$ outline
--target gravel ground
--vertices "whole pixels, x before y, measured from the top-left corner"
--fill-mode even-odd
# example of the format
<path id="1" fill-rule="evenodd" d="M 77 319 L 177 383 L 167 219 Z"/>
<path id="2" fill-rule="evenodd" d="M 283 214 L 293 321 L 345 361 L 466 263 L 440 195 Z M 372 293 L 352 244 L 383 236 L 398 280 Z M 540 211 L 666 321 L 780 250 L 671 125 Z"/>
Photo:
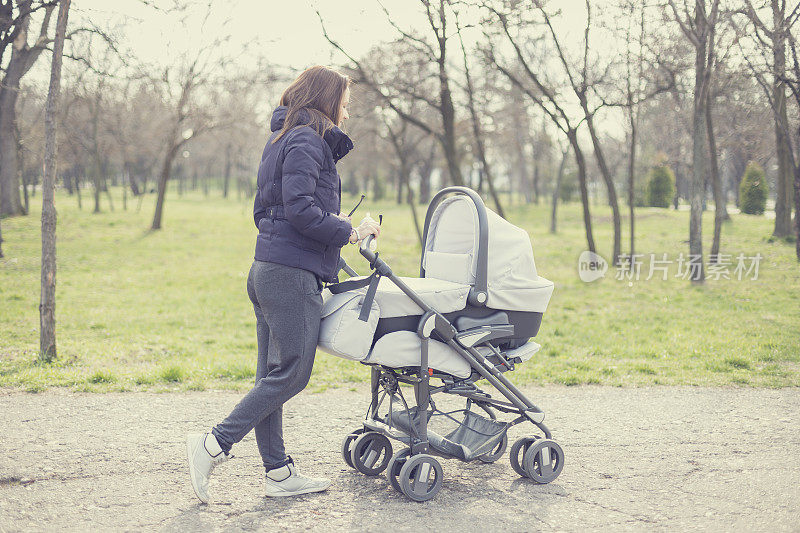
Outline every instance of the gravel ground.
<path id="1" fill-rule="evenodd" d="M 505 457 L 491 465 L 444 460 L 445 486 L 434 500 L 419 505 L 394 492 L 384 477 L 368 478 L 344 466 L 338 449 L 344 433 L 358 425 L 369 396 L 365 387 L 314 394 L 304 392 L 286 406 L 287 447 L 303 472 L 331 477 L 334 484 L 327 493 L 276 500 L 264 498 L 260 462 L 252 435 L 234 448 L 236 458 L 216 469 L 211 485 L 212 503 L 204 506 L 195 499 L 188 479 L 184 447 L 185 432 L 205 429 L 228 413 L 241 395 L 226 392 L 87 394 L 52 392 L 37 394 L 0 392 L 0 531 L 41 530 L 217 530 L 516 531 L 549 530 L 580 531 L 597 528 L 616 530 L 681 530 L 800 531 L 800 390 L 570 387 L 528 388 L 525 392 L 548 413 L 547 422 L 566 454 L 565 469 L 551 485 L 537 485 L 516 476 Z M 512 441 L 531 430 L 518 425 L 511 432 Z"/>

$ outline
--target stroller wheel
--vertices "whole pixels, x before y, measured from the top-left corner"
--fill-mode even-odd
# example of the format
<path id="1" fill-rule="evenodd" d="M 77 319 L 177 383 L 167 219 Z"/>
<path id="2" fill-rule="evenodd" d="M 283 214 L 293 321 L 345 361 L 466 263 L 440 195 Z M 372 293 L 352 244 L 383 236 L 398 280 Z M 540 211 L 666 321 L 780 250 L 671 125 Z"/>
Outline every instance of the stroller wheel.
<path id="1" fill-rule="evenodd" d="M 380 474 L 387 466 L 392 455 L 392 448 L 391 443 L 387 437 L 380 433 L 374 432 L 366 432 L 356 438 L 352 445 L 350 452 L 350 456 L 352 464 L 356 470 L 366 475 L 372 476 Z"/>
<path id="2" fill-rule="evenodd" d="M 523 457 L 523 467 L 528 476 L 538 483 L 546 484 L 555 480 L 558 476 L 563 468 L 564 460 L 564 454 L 562 449 L 555 441 L 547 439 L 540 439 L 528 448 Z"/>
<path id="3" fill-rule="evenodd" d="M 400 470 L 398 479 L 402 493 L 412 500 L 420 502 L 429 500 L 435 497 L 442 487 L 443 479 L 443 473 L 442 468 L 438 460 L 432 456 L 424 454 L 420 454 L 408 458 Z"/>
<path id="4" fill-rule="evenodd" d="M 410 448 L 404 448 L 395 452 L 395 453 L 390 460 L 387 467 L 386 472 L 387 477 L 392 487 L 397 491 L 401 493 L 403 492 L 399 482 L 399 478 L 400 472 L 407 459 L 411 454 Z"/>
<path id="5" fill-rule="evenodd" d="M 360 434 L 364 433 L 365 429 L 364 428 L 360 428 L 353 431 L 344 438 L 342 445 L 342 457 L 345 463 L 351 468 L 355 468 L 352 462 L 351 457 L 351 447 L 353 443 Z"/>
<path id="6" fill-rule="evenodd" d="M 529 477 L 526 471 L 522 467 L 523 458 L 525 453 L 529 448 L 539 437 L 523 437 L 514 442 L 510 450 L 509 455 L 511 466 L 518 475 L 524 477 Z"/>
<path id="7" fill-rule="evenodd" d="M 495 462 L 502 457 L 507 447 L 508 441 L 507 434 L 504 434 L 501 440 L 492 452 L 487 453 L 477 458 L 481 461 L 485 463 L 491 463 Z"/>

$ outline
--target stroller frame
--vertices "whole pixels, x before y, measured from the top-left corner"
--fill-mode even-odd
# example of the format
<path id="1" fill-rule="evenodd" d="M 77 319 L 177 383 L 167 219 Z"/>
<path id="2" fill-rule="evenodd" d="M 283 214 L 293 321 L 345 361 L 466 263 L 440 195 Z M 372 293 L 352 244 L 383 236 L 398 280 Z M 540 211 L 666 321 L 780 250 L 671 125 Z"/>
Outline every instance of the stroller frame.
<path id="1" fill-rule="evenodd" d="M 428 412 L 437 412 L 432 396 L 440 392 L 467 398 L 467 412 L 473 403 L 495 418 L 492 410 L 517 415 L 502 431 L 503 444 L 494 460 L 505 450 L 507 428 L 523 422 L 531 422 L 543 432 L 545 438 L 521 438 L 511 448 L 511 463 L 517 473 L 541 483 L 548 483 L 557 477 L 563 466 L 563 451 L 551 438 L 551 432 L 543 423 L 544 413 L 502 374 L 513 369 L 514 363 L 488 342 L 491 336 L 483 338 L 480 345 L 491 348 L 496 364 L 467 340 L 460 338 L 459 332 L 447 318 L 425 303 L 370 247 L 374 238 L 371 234 L 361 244 L 359 252 L 368 261 L 374 276 L 387 278 L 423 310 L 416 332 L 421 341 L 420 367 L 399 369 L 368 362 L 362 363 L 371 366 L 371 400 L 362 428 L 345 437 L 343 452 L 346 463 L 363 473 L 375 475 L 388 466 L 388 474 L 393 486 L 415 501 L 425 501 L 435 496 L 441 486 L 441 468 L 435 458 L 426 454 L 433 453 L 428 436 Z M 437 205 L 446 197 L 453 194 L 467 195 L 474 203 L 478 211 L 479 241 L 475 284 L 468 296 L 469 304 L 481 306 L 485 305 L 487 294 L 488 227 L 485 207 L 478 193 L 465 187 L 448 187 L 436 194 L 432 200 L 426 216 L 423 238 L 425 244 L 432 215 Z M 461 380 L 429 368 L 428 345 L 432 337 L 446 344 L 468 362 L 472 370 L 470 377 Z M 405 406 L 406 414 L 411 412 L 400 388 L 401 384 L 412 385 L 419 416 L 409 417 L 410 432 L 394 426 L 391 419 L 393 401 L 398 398 Z M 485 378 L 506 400 L 494 399 L 474 384 Z M 402 442 L 409 447 L 389 459 L 391 444 L 384 451 L 389 439 Z M 390 416 L 385 420 L 379 416 L 379 409 L 388 395 Z M 354 271 L 341 260 L 339 267 L 354 276 Z M 442 386 L 431 386 L 432 376 L 442 380 Z M 374 462 L 382 450 L 386 458 L 379 465 Z M 423 249 L 420 273 L 424 276 Z"/>

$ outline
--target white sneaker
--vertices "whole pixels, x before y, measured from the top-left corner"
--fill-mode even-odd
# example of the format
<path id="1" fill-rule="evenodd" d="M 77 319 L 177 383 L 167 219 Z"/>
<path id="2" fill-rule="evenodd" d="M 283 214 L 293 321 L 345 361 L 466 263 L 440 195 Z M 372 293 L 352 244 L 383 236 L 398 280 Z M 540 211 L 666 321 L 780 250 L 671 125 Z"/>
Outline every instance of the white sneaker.
<path id="1" fill-rule="evenodd" d="M 292 462 L 282 467 L 270 470 L 266 475 L 266 495 L 269 497 L 278 497 L 291 496 L 324 491 L 331 485 L 331 480 L 324 478 L 311 478 L 299 475 L 292 460 Z"/>
<path id="2" fill-rule="evenodd" d="M 187 435 L 187 455 L 192 486 L 197 497 L 204 503 L 208 503 L 208 484 L 210 475 L 215 466 L 230 459 L 231 455 L 223 452 L 215 436 L 210 433 L 195 433 Z"/>

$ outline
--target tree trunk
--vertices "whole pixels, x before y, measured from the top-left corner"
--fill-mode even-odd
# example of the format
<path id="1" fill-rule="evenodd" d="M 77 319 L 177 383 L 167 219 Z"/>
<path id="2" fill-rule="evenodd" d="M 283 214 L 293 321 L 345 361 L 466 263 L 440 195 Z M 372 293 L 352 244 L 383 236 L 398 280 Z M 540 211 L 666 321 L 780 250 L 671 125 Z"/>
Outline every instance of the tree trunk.
<path id="1" fill-rule="evenodd" d="M 578 171 L 578 178 L 582 204 L 583 208 L 583 217 L 588 250 L 592 252 L 596 252 L 595 243 L 593 237 L 588 191 L 587 182 L 587 174 L 585 158 L 577 139 L 577 133 L 575 129 L 570 129 L 567 133 L 568 139 L 572 147 L 576 162 Z"/>
<path id="2" fill-rule="evenodd" d="M 556 234 L 557 230 L 557 207 L 560 193 L 560 189 L 567 157 L 569 151 L 568 148 L 563 151 L 560 163 L 557 172 L 555 184 L 552 195 L 552 199 L 550 229 L 550 233 Z"/>
<path id="3" fill-rule="evenodd" d="M 16 103 L 19 90 L 19 83 L 22 76 L 22 60 L 18 58 L 20 53 L 15 46 L 0 88 L 0 215 L 9 216 L 15 216 L 22 215 L 24 211 L 20 197 L 20 186 L 18 168 L 19 164 L 18 160 L 17 141 L 15 137 L 16 119 Z"/>
<path id="4" fill-rule="evenodd" d="M 15 123 L 14 133 L 14 137 L 16 145 L 17 157 L 18 164 L 17 168 L 18 176 L 18 181 L 22 183 L 23 197 L 23 214 L 27 215 L 29 213 L 30 205 L 30 201 L 28 189 L 28 183 L 26 178 L 27 174 L 25 171 L 24 157 L 24 153 L 18 124 Z"/>
<path id="5" fill-rule="evenodd" d="M 713 128 L 712 111 L 712 99 L 709 90 L 709 96 L 706 108 L 706 126 L 709 144 L 709 155 L 712 185 L 712 189 L 715 205 L 714 233 L 709 259 L 712 263 L 717 263 L 720 248 L 721 230 L 723 221 L 729 218 L 726 207 L 726 200 L 722 188 L 718 165 L 716 141 Z"/>
<path id="6" fill-rule="evenodd" d="M 99 176 L 99 169 L 96 163 L 93 170 L 94 200 L 94 206 L 93 213 L 96 214 L 101 212 L 100 204 L 101 186 Z"/>
<path id="7" fill-rule="evenodd" d="M 403 201 L 403 193 L 404 179 L 403 174 L 405 171 L 401 168 L 397 177 L 397 181 L 396 202 L 397 205 L 401 205 Z"/>
<path id="8" fill-rule="evenodd" d="M 131 192 L 134 196 L 138 196 L 144 193 L 144 190 L 139 188 L 139 184 L 138 177 L 132 171 L 129 177 L 129 185 Z"/>
<path id="9" fill-rule="evenodd" d="M 528 162 L 526 149 L 528 142 L 528 134 L 530 127 L 529 121 L 525 110 L 522 92 L 514 85 L 511 92 L 512 100 L 512 104 L 519 112 L 512 113 L 512 117 L 516 152 L 516 168 L 518 187 L 526 203 L 532 203 L 532 189 L 528 181 Z"/>
<path id="10" fill-rule="evenodd" d="M 786 37 L 783 31 L 786 22 L 778 0 L 772 0 L 773 24 L 773 64 L 774 78 L 772 87 L 774 106 L 773 110 L 775 122 L 776 151 L 778 167 L 776 179 L 775 204 L 775 220 L 773 236 L 778 237 L 785 237 L 792 234 L 792 223 L 791 219 L 793 188 L 791 156 L 789 152 L 791 148 L 790 141 L 787 137 L 789 131 L 786 104 L 785 84 L 783 80 L 786 74 Z"/>
<path id="11" fill-rule="evenodd" d="M 633 271 L 634 265 L 633 257 L 635 253 L 635 171 L 636 149 L 637 138 L 636 115 L 632 103 L 628 110 L 628 115 L 630 127 L 630 142 L 628 162 L 628 194 L 630 238 L 630 252 L 631 262 L 630 266 Z"/>
<path id="12" fill-rule="evenodd" d="M 455 134 L 455 112 L 451 92 L 449 86 L 449 80 L 446 69 L 445 55 L 446 49 L 441 45 L 440 50 L 439 72 L 440 82 L 440 113 L 442 118 L 443 130 L 443 134 L 440 138 L 448 168 L 452 184 L 458 186 L 462 186 L 464 182 L 461 171 Z"/>
<path id="13" fill-rule="evenodd" d="M 426 204 L 430 201 L 431 181 L 431 176 L 433 172 L 436 153 L 436 144 L 431 142 L 428 156 L 424 159 L 423 164 L 419 171 L 420 175 L 420 183 L 419 202 L 422 204 Z"/>
<path id="14" fill-rule="evenodd" d="M 412 217 L 417 235 L 421 246 L 425 246 L 422 240 L 422 230 L 419 223 L 413 190 L 407 182 L 407 200 L 410 206 L 411 210 Z"/>
<path id="15" fill-rule="evenodd" d="M 228 198 L 229 190 L 229 186 L 231 171 L 231 153 L 230 155 L 231 148 L 229 145 L 226 150 L 225 166 L 224 170 L 223 183 L 223 198 Z"/>
<path id="16" fill-rule="evenodd" d="M 795 237 L 796 257 L 799 262 L 800 260 L 800 164 L 794 165 L 794 181 L 793 185 L 794 191 L 794 203 L 795 215 L 794 219 L 795 229 Z"/>
<path id="17" fill-rule="evenodd" d="M 183 166 L 180 162 L 176 167 L 176 172 L 178 180 L 178 196 L 181 197 L 183 196 L 185 183 L 185 175 Z"/>
<path id="18" fill-rule="evenodd" d="M 78 176 L 76 172 L 76 174 L 74 177 L 75 188 L 77 199 L 78 206 L 79 210 L 82 210 L 82 199 L 80 185 L 80 181 Z"/>
<path id="19" fill-rule="evenodd" d="M 166 152 L 158 182 L 157 201 L 153 221 L 151 227 L 153 231 L 161 229 L 163 210 L 167 185 L 170 175 L 172 164 L 180 145 L 175 145 Z"/>
<path id="20" fill-rule="evenodd" d="M 595 156 L 607 189 L 608 201 L 612 209 L 613 228 L 614 236 L 613 241 L 612 264 L 618 264 L 621 248 L 621 230 L 620 215 L 617 196 L 614 183 L 603 153 L 601 145 L 594 126 L 592 114 L 589 111 L 586 102 L 582 98 L 582 105 L 586 118 L 586 122 L 594 148 Z"/>
<path id="21" fill-rule="evenodd" d="M 484 145 L 481 137 L 482 133 L 477 122 L 477 117 L 474 113 L 472 117 L 473 123 L 473 131 L 475 136 L 476 146 L 481 164 L 481 183 L 485 179 L 491 196 L 494 202 L 498 215 L 505 219 L 505 215 L 500 201 L 499 196 L 495 188 L 493 177 L 491 173 L 491 168 L 486 158 Z"/>
<path id="22" fill-rule="evenodd" d="M 39 360 L 50 363 L 57 356 L 55 328 L 56 248 L 56 229 L 57 215 L 54 204 L 54 193 L 57 170 L 56 166 L 57 162 L 56 128 L 58 97 L 59 96 L 62 58 L 70 0 L 60 0 L 53 50 L 50 81 L 45 112 L 45 129 L 46 137 L 44 163 L 42 223 L 41 237 L 42 241 L 41 273 L 40 324 L 40 347 Z"/>
<path id="23" fill-rule="evenodd" d="M 706 121 L 705 110 L 707 102 L 707 96 L 708 82 L 706 74 L 706 60 L 707 43 L 704 39 L 695 48 L 695 81 L 693 103 L 693 136 L 692 177 L 689 194 L 691 206 L 690 215 L 689 247 L 690 251 L 689 277 L 693 283 L 704 283 L 704 273 L 702 240 L 702 216 L 708 148 L 706 133 Z M 696 27 L 704 23 L 700 5 L 696 9 Z"/>
<path id="24" fill-rule="evenodd" d="M 108 186 L 107 179 L 105 176 L 105 171 L 104 171 L 103 184 L 103 188 L 106 193 L 108 199 L 109 205 L 109 211 L 114 212 L 113 198 L 111 194 L 110 187 Z M 104 169 L 106 168 L 104 164 L 103 166 Z"/>
<path id="25" fill-rule="evenodd" d="M 409 165 L 406 157 L 400 156 L 398 151 L 398 156 L 401 157 L 400 173 L 398 179 L 400 184 L 399 191 L 402 195 L 403 185 L 405 185 L 407 192 L 407 200 L 409 204 L 412 218 L 420 244 L 422 244 L 422 233 L 417 216 L 416 205 L 415 206 L 413 191 L 410 185 L 410 165 Z"/>
<path id="26" fill-rule="evenodd" d="M 3 240 L 2 235 L 2 231 L 1 224 L 0 225 L 0 259 L 4 257 L 2 247 Z M 1 222 L 1 218 L 0 221 Z"/>

